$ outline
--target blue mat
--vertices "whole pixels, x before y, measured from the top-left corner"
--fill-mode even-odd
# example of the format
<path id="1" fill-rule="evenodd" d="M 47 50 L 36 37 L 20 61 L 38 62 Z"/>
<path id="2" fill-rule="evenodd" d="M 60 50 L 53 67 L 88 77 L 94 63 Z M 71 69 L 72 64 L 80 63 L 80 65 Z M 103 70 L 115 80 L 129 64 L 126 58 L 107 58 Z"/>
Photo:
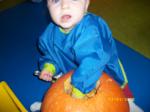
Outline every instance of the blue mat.
<path id="1" fill-rule="evenodd" d="M 22 4 L 15 7 L 2 12 L 0 12 L 0 81 L 5 80 L 9 85 L 26 108 L 29 110 L 30 105 L 35 101 L 41 101 L 46 91 L 50 85 L 50 83 L 44 82 L 39 80 L 32 74 L 37 68 L 38 53 L 36 47 L 36 43 L 39 36 L 43 32 L 50 20 L 48 12 L 45 3 L 35 4 L 28 2 Z M 119 55 L 121 59 L 128 77 L 130 87 L 135 97 L 135 101 L 139 106 L 143 108 L 145 112 L 150 112 L 149 104 L 150 106 L 149 98 L 150 100 L 150 91 L 148 87 L 150 84 L 150 75 L 149 71 L 150 65 L 150 60 L 141 55 L 133 50 L 129 48 L 125 45 L 116 40 L 116 42 L 118 49 Z"/>

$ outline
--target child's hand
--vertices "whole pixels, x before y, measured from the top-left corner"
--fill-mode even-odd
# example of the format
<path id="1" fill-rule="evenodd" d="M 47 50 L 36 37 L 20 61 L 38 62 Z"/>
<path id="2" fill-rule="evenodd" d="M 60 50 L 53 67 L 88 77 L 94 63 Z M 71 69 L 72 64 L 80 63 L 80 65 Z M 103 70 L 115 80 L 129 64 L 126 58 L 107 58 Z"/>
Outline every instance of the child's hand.
<path id="1" fill-rule="evenodd" d="M 47 81 L 52 81 L 52 78 L 53 74 L 45 70 L 43 70 L 39 76 L 40 79 Z"/>

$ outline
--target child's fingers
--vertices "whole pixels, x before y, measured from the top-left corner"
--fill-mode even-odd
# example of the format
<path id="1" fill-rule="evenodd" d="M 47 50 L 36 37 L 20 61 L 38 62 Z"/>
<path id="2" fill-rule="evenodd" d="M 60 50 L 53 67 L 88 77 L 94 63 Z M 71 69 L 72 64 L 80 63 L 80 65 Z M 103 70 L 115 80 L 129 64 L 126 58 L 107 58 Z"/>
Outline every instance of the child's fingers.
<path id="1" fill-rule="evenodd" d="M 51 81 L 52 79 L 52 74 L 47 72 L 42 72 L 39 77 L 41 79 L 47 81 Z"/>
<path id="2" fill-rule="evenodd" d="M 44 78 L 43 76 L 44 80 L 48 81 L 52 81 L 50 80 L 52 79 L 50 74 L 44 74 Z"/>

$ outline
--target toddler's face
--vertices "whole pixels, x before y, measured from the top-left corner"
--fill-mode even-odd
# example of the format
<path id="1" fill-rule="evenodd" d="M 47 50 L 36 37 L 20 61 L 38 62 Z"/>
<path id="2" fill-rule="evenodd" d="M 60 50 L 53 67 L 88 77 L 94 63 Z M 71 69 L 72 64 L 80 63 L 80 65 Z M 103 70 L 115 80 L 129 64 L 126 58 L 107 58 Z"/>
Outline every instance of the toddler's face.
<path id="1" fill-rule="evenodd" d="M 88 8 L 89 2 L 89 0 L 48 0 L 48 7 L 52 18 L 54 22 L 58 25 L 63 29 L 67 31 L 71 29 L 81 20 Z"/>

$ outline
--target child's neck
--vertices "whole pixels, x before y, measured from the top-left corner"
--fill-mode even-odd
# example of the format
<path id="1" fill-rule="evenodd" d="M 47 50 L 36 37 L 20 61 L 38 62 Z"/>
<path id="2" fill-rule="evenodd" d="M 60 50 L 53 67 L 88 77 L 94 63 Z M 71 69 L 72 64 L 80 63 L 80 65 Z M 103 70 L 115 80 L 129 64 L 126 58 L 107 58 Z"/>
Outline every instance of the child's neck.
<path id="1" fill-rule="evenodd" d="M 72 29 L 73 28 L 66 29 L 59 27 L 60 31 L 66 34 L 68 34 Z"/>

